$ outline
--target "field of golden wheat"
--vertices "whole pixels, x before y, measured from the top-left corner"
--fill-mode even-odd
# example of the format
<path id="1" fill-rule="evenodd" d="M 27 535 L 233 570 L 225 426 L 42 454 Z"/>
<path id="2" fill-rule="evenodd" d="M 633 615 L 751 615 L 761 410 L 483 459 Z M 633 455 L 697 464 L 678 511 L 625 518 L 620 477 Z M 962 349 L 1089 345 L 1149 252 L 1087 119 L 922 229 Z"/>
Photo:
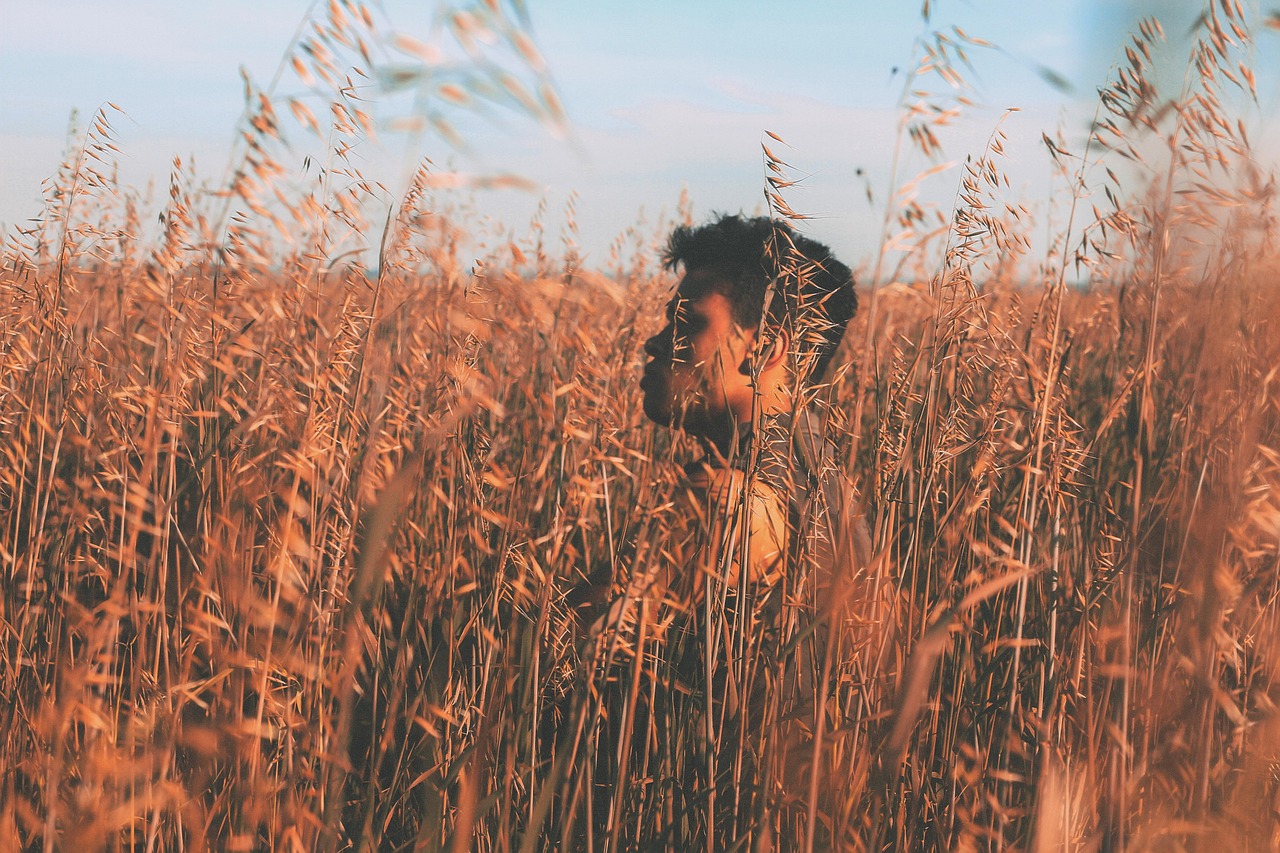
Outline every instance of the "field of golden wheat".
<path id="1" fill-rule="evenodd" d="M 623 631 L 586 631 L 582 591 L 615 596 L 689 531 L 675 499 L 688 442 L 645 421 L 637 385 L 643 341 L 657 328 L 674 280 L 657 262 L 665 226 L 629 235 L 602 269 L 584 268 L 571 242 L 552 250 L 539 232 L 466 255 L 466 219 L 437 204 L 425 168 L 386 224 L 363 216 L 359 182 L 337 195 L 318 185 L 274 200 L 267 97 L 248 123 L 246 158 L 225 192 L 208 197 L 176 165 L 158 235 L 147 236 L 136 204 L 97 165 L 110 151 L 110 110 L 99 114 L 51 183 L 42 221 L 5 238 L 0 281 L 0 847 L 53 850 L 718 850 L 1099 850 L 1274 849 L 1280 842 L 1280 275 L 1272 208 L 1274 188 L 1229 106 L 1253 81 L 1236 63 L 1253 32 L 1238 4 L 1208 3 L 1181 93 L 1157 94 L 1143 74 L 1159 25 L 1145 21 L 1102 97 L 1094 133 L 1079 148 L 1045 137 L 1061 168 L 1062 215 L 1048 225 L 1003 192 L 1000 134 L 967 161 L 953 207 L 929 230 L 912 207 L 886 211 L 886 229 L 919 225 L 919 247 L 896 266 L 865 264 L 860 302 L 827 391 L 846 475 L 867 500 L 877 583 L 894 602 L 867 642 L 834 660 L 829 701 L 842 722 L 821 741 L 822 784 L 679 799 L 671 782 L 720 750 L 719 734 L 646 700 L 662 677 L 663 635 L 647 606 Z M 716 834 L 717 818 L 748 801 L 771 802 L 732 840 Z M 785 166 L 768 152 L 770 211 L 804 224 L 786 203 Z M 929 152 L 930 130 L 907 116 L 902 137 Z"/>

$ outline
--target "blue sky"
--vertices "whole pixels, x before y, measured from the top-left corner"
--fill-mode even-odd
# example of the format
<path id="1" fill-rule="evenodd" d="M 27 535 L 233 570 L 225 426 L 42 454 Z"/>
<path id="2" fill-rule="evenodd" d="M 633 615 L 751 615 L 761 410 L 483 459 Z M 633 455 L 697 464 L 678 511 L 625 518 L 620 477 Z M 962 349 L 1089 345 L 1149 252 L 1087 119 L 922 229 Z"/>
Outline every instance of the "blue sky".
<path id="1" fill-rule="evenodd" d="M 419 153 L 469 171 L 516 171 L 542 189 L 533 193 L 485 192 L 477 197 L 478 214 L 519 232 L 541 199 L 556 212 L 575 191 L 581 239 L 591 259 L 602 263 L 611 238 L 636 222 L 642 208 L 649 223 L 671 209 L 687 186 L 697 214 L 757 207 L 764 183 L 759 144 L 766 129 L 791 144 L 785 156 L 806 179 L 790 196 L 793 207 L 817 217 L 807 229 L 857 265 L 874 249 L 877 215 L 866 202 L 864 181 L 881 195 L 888 180 L 896 101 L 922 24 L 919 3 L 815 0 L 784 5 L 762 0 L 527 0 L 536 38 L 561 92 L 572 126 L 572 146 L 523 119 L 462 123 L 473 153 L 459 156 L 428 137 L 422 151 L 406 151 L 407 137 L 383 132 L 380 147 L 366 151 L 362 171 L 398 188 Z M 41 3 L 0 0 L 0 155 L 7 166 L 0 192 L 0 223 L 15 224 L 39 212 L 40 181 L 55 170 L 73 107 L 85 118 L 107 100 L 121 105 L 128 117 L 117 121 L 123 180 L 135 185 L 166 176 L 172 156 L 193 157 L 205 178 L 220 174 L 242 105 L 241 64 L 262 84 L 272 76 L 309 3 L 225 0 L 208 5 L 157 0 L 47 0 Z M 1092 93 L 1103 79 L 1135 14 L 1159 11 L 1175 32 L 1191 20 L 1185 4 L 1132 0 L 1027 3 L 1023 0 L 935 0 L 932 28 L 956 24 L 1002 49 L 974 52 L 975 109 L 943 137 L 950 157 L 979 149 L 1007 107 L 1022 110 L 1005 120 L 1011 174 L 1032 201 L 1049 193 L 1049 165 L 1039 135 L 1060 125 L 1078 136 L 1092 108 Z M 431 3 L 383 0 L 381 8 L 399 31 L 425 34 Z M 1045 66 L 1073 83 L 1074 96 L 1049 86 L 1035 70 Z M 929 184 L 941 204 L 955 192 L 954 171 Z"/>

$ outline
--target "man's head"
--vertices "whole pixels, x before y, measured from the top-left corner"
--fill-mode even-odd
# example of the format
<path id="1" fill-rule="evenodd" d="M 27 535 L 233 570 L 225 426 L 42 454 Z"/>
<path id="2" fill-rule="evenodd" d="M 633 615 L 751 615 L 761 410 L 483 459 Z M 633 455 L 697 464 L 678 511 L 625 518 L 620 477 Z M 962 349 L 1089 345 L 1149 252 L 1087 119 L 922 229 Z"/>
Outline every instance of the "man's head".
<path id="1" fill-rule="evenodd" d="M 702 227 L 679 226 L 670 237 L 665 260 L 668 268 L 682 267 L 684 274 L 667 309 L 667 325 L 644 345 L 649 360 L 641 383 L 646 414 L 655 421 L 718 440 L 736 425 L 749 422 L 754 406 L 766 410 L 783 406 L 794 386 L 820 380 L 857 306 L 850 270 L 834 258 L 826 246 L 794 233 L 786 224 L 761 217 L 723 216 Z"/>

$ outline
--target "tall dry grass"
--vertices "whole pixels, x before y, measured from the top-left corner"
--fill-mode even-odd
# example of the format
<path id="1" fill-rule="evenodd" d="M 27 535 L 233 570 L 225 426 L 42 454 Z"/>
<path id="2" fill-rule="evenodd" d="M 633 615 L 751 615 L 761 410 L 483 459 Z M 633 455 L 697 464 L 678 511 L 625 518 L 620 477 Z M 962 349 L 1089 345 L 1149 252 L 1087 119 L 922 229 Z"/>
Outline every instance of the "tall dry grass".
<path id="1" fill-rule="evenodd" d="M 1169 97 L 1147 82 L 1159 26 L 1145 22 L 1108 89 L 1088 143 L 1051 142 L 1068 200 L 1058 235 L 1043 258 L 1030 249 L 1032 215 L 1003 194 L 1000 133 L 968 160 L 954 210 L 937 229 L 912 201 L 886 208 L 886 244 L 897 227 L 919 228 L 916 246 L 887 285 L 874 276 L 830 392 L 848 475 L 868 499 L 879 579 L 897 599 L 890 623 L 878 627 L 888 663 L 872 674 L 866 653 L 838 655 L 829 682 L 840 725 L 825 734 L 821 787 L 730 789 L 691 801 L 678 783 L 724 753 L 687 705 L 656 701 L 668 689 L 663 603 L 641 597 L 625 625 L 592 634 L 590 618 L 697 533 L 677 508 L 684 441 L 644 422 L 636 389 L 640 342 L 658 326 L 671 281 L 655 267 L 654 234 L 625 235 L 608 277 L 580 268 L 570 232 L 563 253 L 548 250 L 541 228 L 470 263 L 465 221 L 440 214 L 425 168 L 388 223 L 366 221 L 360 179 L 275 200 L 270 98 L 258 100 L 229 196 L 208 202 L 176 164 L 158 238 L 143 239 L 139 199 L 111 182 L 111 112 L 99 114 L 52 184 L 42 226 L 8 238 L 0 278 L 0 536 L 3 715 L 0 840 L 26 849 L 729 849 L 832 847 L 855 849 L 1268 849 L 1280 842 L 1280 727 L 1275 708 L 1280 646 L 1280 335 L 1270 178 L 1258 170 L 1234 114 L 1233 90 L 1248 89 L 1249 20 L 1228 0 L 1207 5 L 1184 90 Z M 901 131 L 928 156 L 947 112 L 923 105 Z M 946 40 L 931 44 L 923 68 L 957 74 Z M 334 176 L 356 117 L 337 110 Z M 785 750 L 768 730 L 753 735 L 760 750 Z M 379 257 L 372 274 L 352 247 Z"/>

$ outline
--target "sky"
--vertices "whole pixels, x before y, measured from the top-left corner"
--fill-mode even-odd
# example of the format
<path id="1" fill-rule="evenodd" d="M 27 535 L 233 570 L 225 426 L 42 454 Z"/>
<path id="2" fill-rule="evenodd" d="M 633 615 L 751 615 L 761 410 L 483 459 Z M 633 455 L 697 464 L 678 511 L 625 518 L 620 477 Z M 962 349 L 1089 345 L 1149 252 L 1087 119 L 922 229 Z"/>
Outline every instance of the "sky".
<path id="1" fill-rule="evenodd" d="M 488 191 L 474 195 L 475 216 L 519 234 L 540 203 L 557 222 L 572 196 L 580 242 L 590 260 L 602 265 L 616 236 L 640 222 L 649 228 L 670 215 L 686 189 L 699 219 L 714 211 L 758 211 L 763 199 L 762 141 L 787 160 L 801 181 L 786 197 L 793 208 L 813 217 L 803 228 L 857 267 L 873 255 L 879 239 L 879 204 L 890 182 L 897 105 L 916 40 L 925 29 L 919 2 L 715 0 L 526 0 L 533 34 L 569 116 L 567 140 L 515 115 L 460 122 L 469 151 L 455 152 L 437 138 L 418 139 L 391 131 L 385 121 L 406 107 L 389 99 L 375 111 L 383 125 L 378 144 L 361 149 L 362 170 L 398 192 L 421 157 L 429 156 L 438 168 L 516 173 L 535 189 Z M 126 113 L 115 122 L 122 180 L 136 187 L 165 180 L 175 154 L 209 177 L 222 173 L 243 103 L 242 66 L 260 86 L 271 79 L 311 3 L 288 0 L 224 0 L 210 4 L 154 0 L 0 2 L 0 157 L 6 165 L 0 182 L 0 223 L 7 227 L 39 215 L 41 182 L 54 172 L 65 148 L 72 109 L 84 120 L 109 100 Z M 1140 0 L 932 0 L 929 30 L 956 26 L 999 47 L 971 50 L 974 107 L 942 136 L 948 161 L 981 150 L 997 125 L 1007 135 L 1006 158 L 1015 196 L 1047 202 L 1054 186 L 1041 132 L 1081 138 L 1100 86 L 1138 15 L 1159 13 L 1174 41 L 1195 16 L 1188 3 Z M 380 0 L 379 14 L 399 31 L 430 41 L 430 2 Z M 954 168 L 931 179 L 925 190 L 941 206 L 953 197 L 960 172 Z M 931 164 L 920 158 L 899 165 L 900 180 Z M 1264 85 L 1261 113 L 1276 113 L 1274 91 Z M 1070 88 L 1047 83 L 1046 68 Z M 766 130 L 787 141 L 775 146 Z"/>

